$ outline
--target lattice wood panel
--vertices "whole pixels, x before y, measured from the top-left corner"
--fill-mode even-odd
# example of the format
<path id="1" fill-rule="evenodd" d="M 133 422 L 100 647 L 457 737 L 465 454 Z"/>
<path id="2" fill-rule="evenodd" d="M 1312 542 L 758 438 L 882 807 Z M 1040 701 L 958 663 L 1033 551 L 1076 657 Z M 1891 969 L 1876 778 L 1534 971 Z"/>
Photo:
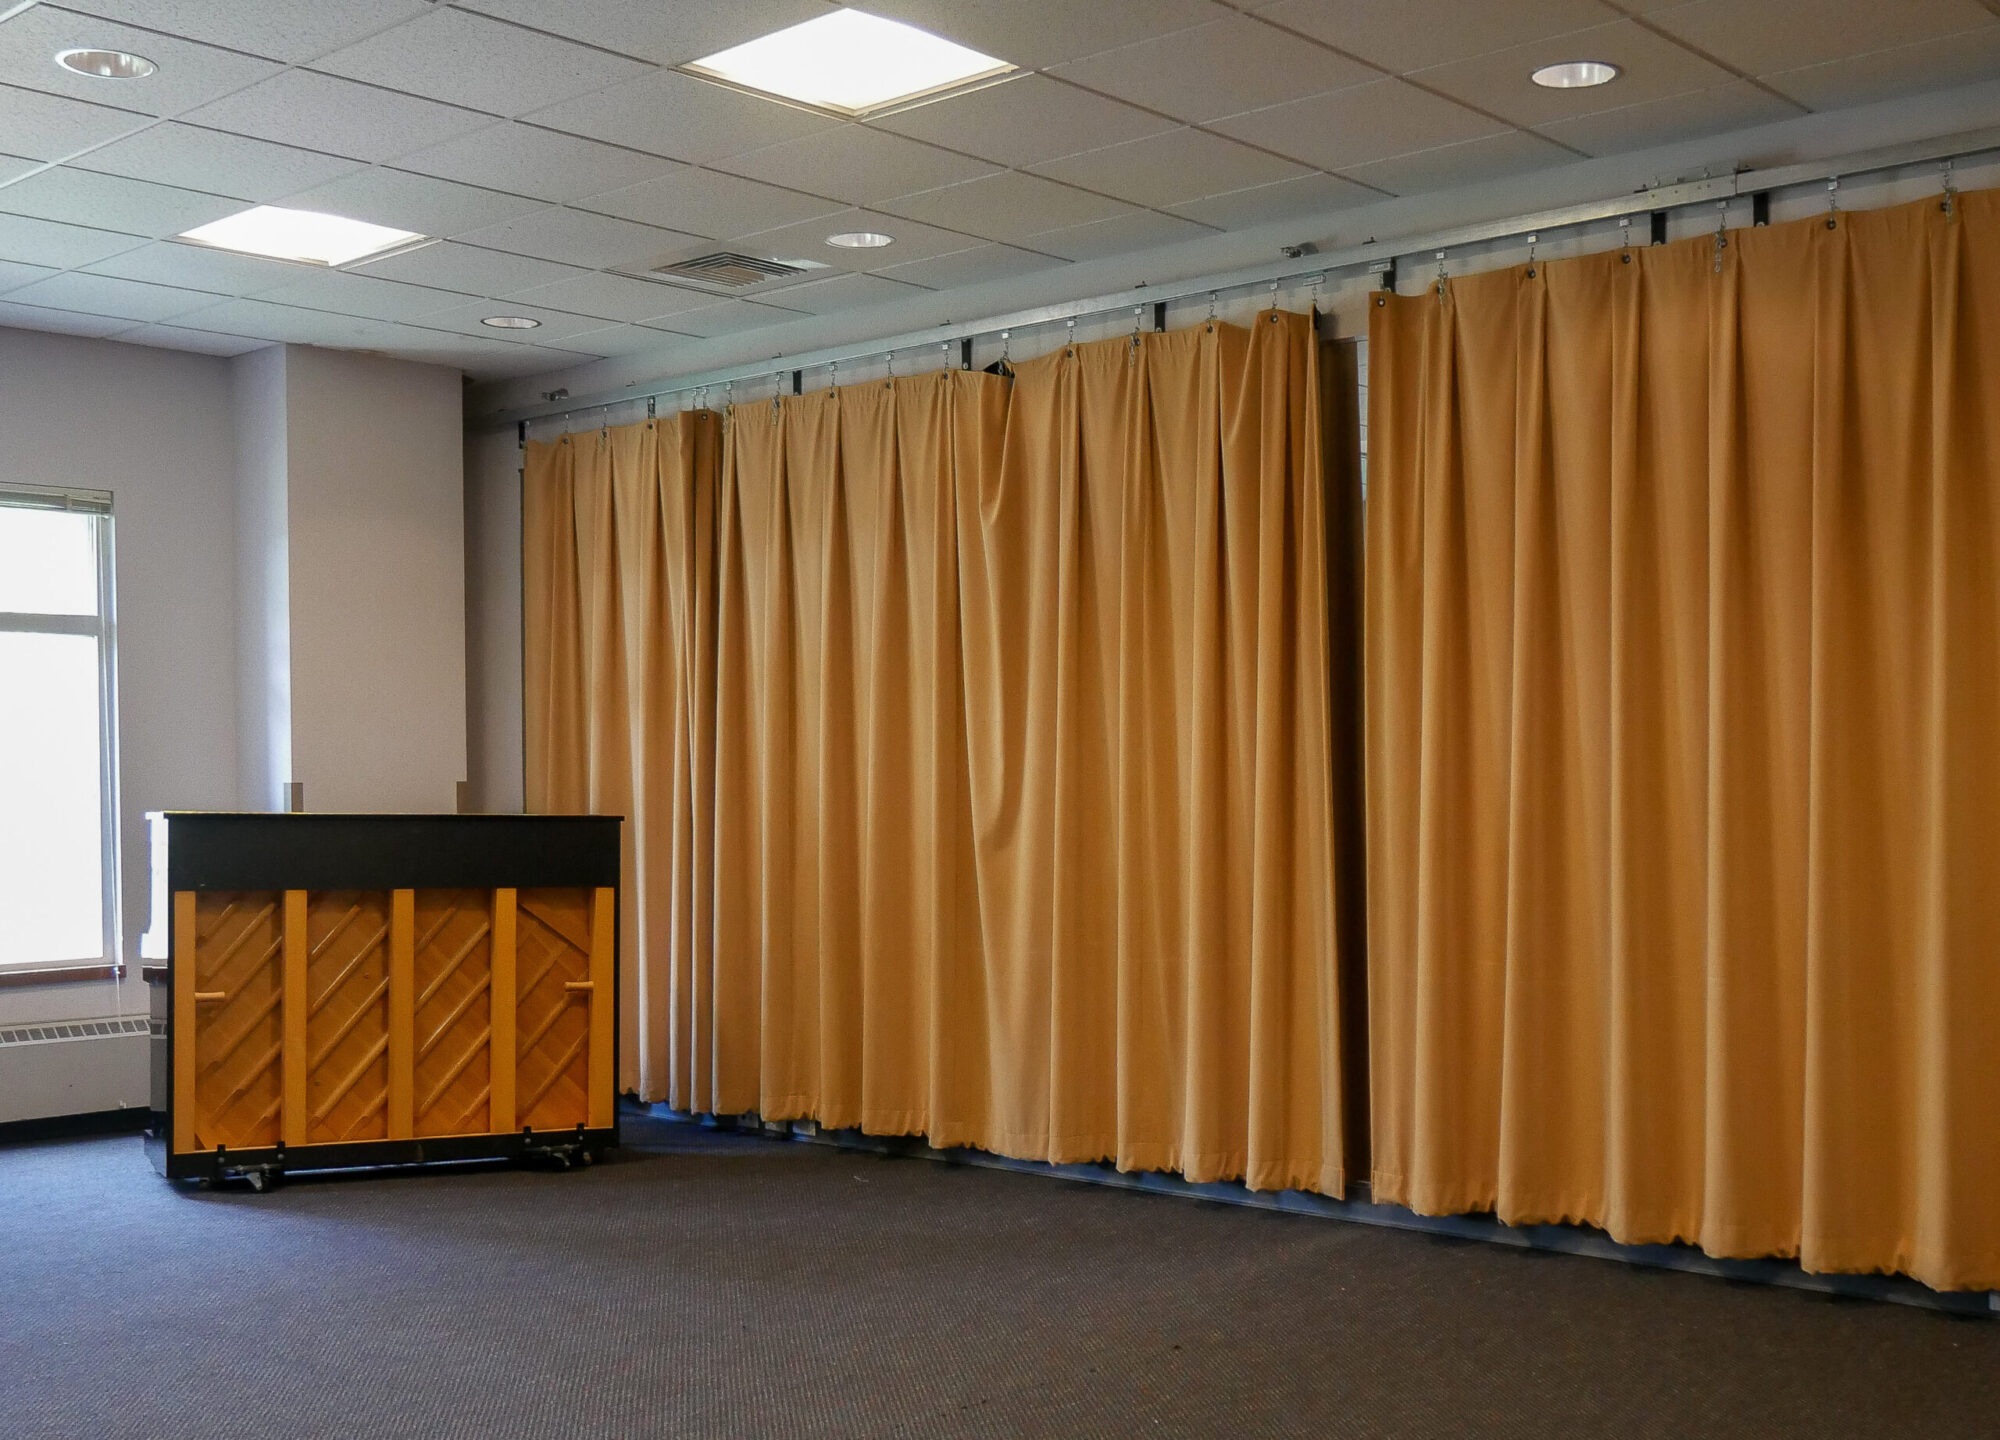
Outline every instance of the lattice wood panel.
<path id="1" fill-rule="evenodd" d="M 302 1134 L 304 1144 L 383 1138 L 387 1131 L 391 904 L 389 892 L 314 892 L 305 898 L 307 1022 L 307 1116 L 288 1117 L 287 1136 Z"/>
<path id="2" fill-rule="evenodd" d="M 595 893 L 588 889 L 546 888 L 519 891 L 517 932 L 517 1125 L 542 1130 L 571 1129 L 589 1119 L 588 1090 L 591 1029 L 591 948 Z"/>
<path id="3" fill-rule="evenodd" d="M 414 1093 L 415 1133 L 421 1136 L 484 1133 L 495 1127 L 491 1115 L 491 1087 L 493 893 L 481 890 L 425 890 L 416 893 L 413 981 L 415 986 Z"/>
<path id="4" fill-rule="evenodd" d="M 212 1149 L 220 1144 L 238 1150 L 277 1143 L 282 1105 L 282 895 L 278 892 L 203 892 L 195 897 L 192 1001 L 195 1007 L 192 1122 L 195 1148 Z"/>

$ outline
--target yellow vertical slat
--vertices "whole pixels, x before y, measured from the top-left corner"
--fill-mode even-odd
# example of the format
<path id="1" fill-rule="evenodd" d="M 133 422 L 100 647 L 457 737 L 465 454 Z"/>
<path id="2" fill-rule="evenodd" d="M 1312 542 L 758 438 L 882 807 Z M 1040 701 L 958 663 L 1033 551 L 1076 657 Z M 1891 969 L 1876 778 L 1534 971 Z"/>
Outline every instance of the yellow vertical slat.
<path id="1" fill-rule="evenodd" d="M 309 1140 L 310 1103 L 309 1099 L 310 1057 L 308 1036 L 309 990 L 307 967 L 309 952 L 308 919 L 308 893 L 303 890 L 287 890 L 284 894 L 282 942 L 282 1140 L 288 1146 L 304 1146 Z"/>
<path id="2" fill-rule="evenodd" d="M 616 1087 L 614 1029 L 615 1005 L 616 890 L 608 886 L 596 889 L 590 951 L 590 1034 L 587 1078 L 588 1124 L 593 1128 L 608 1128 L 613 1124 Z"/>
<path id="3" fill-rule="evenodd" d="M 197 895 L 191 891 L 175 891 L 173 898 L 173 928 L 171 946 L 172 1010 L 172 1117 L 170 1143 L 172 1153 L 181 1154 L 195 1151 L 198 1006 L 195 997 L 197 986 Z"/>
<path id="4" fill-rule="evenodd" d="M 389 1139 L 408 1139 L 414 1135 L 414 1010 L 415 1006 L 414 961 L 415 927 L 413 889 L 397 889 L 392 892 L 389 963 L 388 1072 L 387 1133 Z"/>
<path id="5" fill-rule="evenodd" d="M 489 1000 L 490 1030 L 490 1065 L 489 1128 L 495 1134 L 516 1131 L 516 1068 L 518 1043 L 516 1025 L 517 981 L 517 891 L 509 887 L 494 891 L 491 933 Z"/>

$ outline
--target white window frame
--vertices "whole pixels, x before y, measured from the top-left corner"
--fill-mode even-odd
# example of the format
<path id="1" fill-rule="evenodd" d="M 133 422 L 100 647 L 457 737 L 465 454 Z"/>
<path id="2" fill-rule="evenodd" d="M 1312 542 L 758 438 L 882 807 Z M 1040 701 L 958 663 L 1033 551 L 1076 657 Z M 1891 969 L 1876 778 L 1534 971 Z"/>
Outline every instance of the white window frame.
<path id="1" fill-rule="evenodd" d="M 97 585 L 97 614 L 88 617 L 0 611 L 0 632 L 88 635 L 97 640 L 99 678 L 98 751 L 100 777 L 100 843 L 102 859 L 101 956 L 54 961 L 0 962 L 0 976 L 31 977 L 44 970 L 58 976 L 74 970 L 110 967 L 115 974 L 122 965 L 121 900 L 118 821 L 120 811 L 116 673 L 115 562 L 111 492 L 0 484 L 0 507 L 50 510 L 91 516 Z"/>

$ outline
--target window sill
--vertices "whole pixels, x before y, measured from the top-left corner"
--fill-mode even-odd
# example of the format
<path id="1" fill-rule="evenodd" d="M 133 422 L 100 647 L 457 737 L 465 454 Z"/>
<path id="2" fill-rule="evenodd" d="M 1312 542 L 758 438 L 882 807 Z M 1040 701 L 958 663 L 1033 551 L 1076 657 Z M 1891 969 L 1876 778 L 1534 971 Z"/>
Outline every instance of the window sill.
<path id="1" fill-rule="evenodd" d="M 120 964 L 78 964 L 74 965 L 16 969 L 0 969 L 0 989 L 6 989 L 124 979 L 127 968 Z"/>

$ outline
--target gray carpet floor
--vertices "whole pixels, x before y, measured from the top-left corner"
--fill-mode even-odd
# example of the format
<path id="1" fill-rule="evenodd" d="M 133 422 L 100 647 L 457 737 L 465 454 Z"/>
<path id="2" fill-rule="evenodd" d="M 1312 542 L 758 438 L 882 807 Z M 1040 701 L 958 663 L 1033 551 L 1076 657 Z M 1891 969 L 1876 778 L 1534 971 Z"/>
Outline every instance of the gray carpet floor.
<path id="1" fill-rule="evenodd" d="M 388 1177 L 297 1179 L 270 1193 L 177 1191 L 152 1173 L 131 1136 L 0 1148 L 0 1434 L 9 1437 L 332 1437 L 1243 1436 L 1990 1437 L 2000 1432 L 2000 1323 L 1015 1174 L 770 1141 L 637 1118 L 616 1161 L 575 1174 L 492 1169 Z"/>

